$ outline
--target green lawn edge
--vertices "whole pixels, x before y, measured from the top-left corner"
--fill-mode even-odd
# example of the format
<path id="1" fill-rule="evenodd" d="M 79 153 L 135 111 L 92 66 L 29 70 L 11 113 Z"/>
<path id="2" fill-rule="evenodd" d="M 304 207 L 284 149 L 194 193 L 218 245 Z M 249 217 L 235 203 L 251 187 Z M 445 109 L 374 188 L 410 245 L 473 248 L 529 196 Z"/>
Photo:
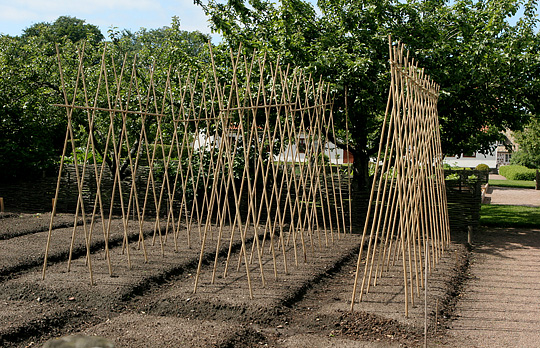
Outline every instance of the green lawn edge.
<path id="1" fill-rule="evenodd" d="M 482 204 L 480 214 L 480 225 L 486 226 L 505 227 L 517 227 L 540 228 L 540 207 L 517 206 L 513 205 L 502 205 Z"/>
<path id="2" fill-rule="evenodd" d="M 489 181 L 488 182 L 490 186 L 507 187 L 524 188 L 535 188 L 535 181 L 510 180 L 505 180 L 489 179 Z"/>

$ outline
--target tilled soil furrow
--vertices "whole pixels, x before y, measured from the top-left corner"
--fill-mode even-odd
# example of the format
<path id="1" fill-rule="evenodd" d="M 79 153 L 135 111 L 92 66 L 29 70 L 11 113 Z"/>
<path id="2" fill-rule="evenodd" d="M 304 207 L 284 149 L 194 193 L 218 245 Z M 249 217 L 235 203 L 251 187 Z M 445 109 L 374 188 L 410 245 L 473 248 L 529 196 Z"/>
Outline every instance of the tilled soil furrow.
<path id="1" fill-rule="evenodd" d="M 49 232 L 43 232 L 27 234 L 6 240 L 0 240 L 0 282 L 13 277 L 19 273 L 24 271 L 28 271 L 36 267 L 42 267 L 46 249 L 46 245 Z M 63 261 L 68 260 L 70 246 L 74 229 L 73 227 L 54 229 L 51 234 L 51 239 L 47 261 L 48 265 Z M 110 232 L 107 245 L 112 248 L 123 243 L 124 235 L 121 219 L 112 220 Z M 85 234 L 83 226 L 78 226 L 75 235 L 72 252 L 72 258 L 77 258 L 86 255 L 86 247 Z M 105 247 L 101 222 L 97 222 L 93 227 L 93 233 L 91 237 L 90 248 L 90 252 L 93 253 Z M 144 226 L 143 234 L 147 236 L 154 233 L 154 223 L 148 221 Z M 128 233 L 128 239 L 133 240 L 138 238 L 139 232 L 132 229 Z M 131 224 L 137 224 L 132 221 Z"/>
<path id="2" fill-rule="evenodd" d="M 96 335 L 109 338 L 115 342 L 116 348 L 126 347 L 149 348 L 165 348 L 169 347 L 196 348 L 254 347 L 259 346 L 257 341 L 256 345 L 250 344 L 255 340 L 264 343 L 264 337 L 253 330 L 248 331 L 239 324 L 233 321 L 226 322 L 220 321 L 197 320 L 184 318 L 149 315 L 145 313 L 124 313 L 85 329 L 83 333 L 89 335 Z M 247 345 L 237 344 L 241 342 L 247 343 Z M 151 331 L 151 336 L 147 333 Z"/>
<path id="3" fill-rule="evenodd" d="M 255 257 L 250 267 L 255 299 L 250 299 L 244 268 L 236 269 L 241 244 L 238 240 L 233 246 L 231 258 L 231 268 L 227 277 L 220 276 L 211 284 L 214 253 L 206 253 L 197 293 L 193 294 L 194 276 L 196 265 L 193 261 L 199 253 L 194 248 L 174 252 L 169 249 L 164 257 L 160 257 L 159 248 L 152 248 L 148 263 L 143 265 L 140 250 L 132 255 L 132 270 L 115 268 L 115 279 L 104 273 L 105 259 L 95 259 L 94 286 L 89 286 L 83 257 L 72 264 L 72 274 L 62 273 L 60 264 L 52 265 L 44 282 L 40 282 L 37 275 L 31 273 L 5 283 L 7 292 L 13 294 L 19 288 L 18 300 L 44 306 L 52 305 L 75 309 L 95 314 L 86 321 L 93 322 L 109 315 L 110 320 L 103 320 L 98 325 L 83 325 L 74 317 L 70 325 L 80 324 L 80 329 L 89 334 L 96 334 L 113 338 L 120 347 L 177 347 L 180 341 L 187 347 L 251 347 L 259 345 L 272 345 L 273 337 L 267 338 L 257 326 L 281 319 L 288 306 L 301 299 L 304 293 L 324 278 L 326 274 L 334 272 L 342 263 L 356 253 L 358 236 L 347 236 L 333 246 L 334 253 L 315 249 L 308 251 L 308 262 L 295 266 L 291 256 L 288 275 L 279 274 L 278 279 L 274 279 L 272 258 L 266 258 L 263 263 L 268 277 L 265 289 L 261 287 L 258 263 Z M 154 325 L 160 334 L 149 337 L 138 335 L 136 328 L 137 324 L 131 320 L 140 320 L 142 325 Z M 220 260 L 226 260 L 227 244 L 222 247 Z M 44 341 L 47 337 L 42 335 L 25 340 Z M 215 242 L 209 240 L 208 250 L 215 249 Z M 287 253 L 294 254 L 294 247 L 288 246 Z M 223 263 L 219 263 L 219 273 L 223 273 Z M 276 267 L 285 266 L 278 261 Z M 204 326 L 213 328 L 205 331 Z M 135 242 L 131 247 L 135 251 Z"/>
<path id="4" fill-rule="evenodd" d="M 123 231 L 120 219 L 113 228 L 115 241 L 110 244 L 111 276 L 103 247 L 100 226 L 95 226 L 91 258 L 93 286 L 90 282 L 89 265 L 86 260 L 84 235 L 81 228 L 76 241 L 78 257 L 72 260 L 69 273 L 65 261 L 73 227 L 54 230 L 51 248 L 51 257 L 44 281 L 37 266 L 42 264 L 45 232 L 3 240 L 0 244 L 11 250 L 12 260 L 0 259 L 6 265 L 23 264 L 35 254 L 38 261 L 15 277 L 6 277 L 0 285 L 0 301 L 7 310 L 0 315 L 0 343 L 7 347 L 37 347 L 50 338 L 77 332 L 107 337 L 115 341 L 117 348 L 128 347 L 248 347 L 263 346 L 280 348 L 299 347 L 418 347 L 422 345 L 423 301 L 417 298 L 408 318 L 403 316 L 403 277 L 399 263 L 357 304 L 353 313 L 348 312 L 360 239 L 359 235 L 342 236 L 324 249 L 324 236 L 306 235 L 303 243 L 298 235 L 294 245 L 292 238 L 283 251 L 275 239 L 275 262 L 267 239 L 260 261 L 252 239 L 246 241 L 246 258 L 238 236 L 234 237 L 228 262 L 230 232 L 225 229 L 219 249 L 215 235 L 209 234 L 203 253 L 203 260 L 196 293 L 194 289 L 201 243 L 197 229 L 192 230 L 190 247 L 185 241 L 185 236 L 179 239 L 176 248 L 172 235 L 156 239 L 152 242 L 153 221 L 146 226 L 145 251 L 137 242 L 136 222 L 130 222 L 132 239 L 128 249 L 122 247 Z M 451 251 L 430 275 L 429 292 L 429 312 L 430 328 L 435 327 L 435 298 L 442 308 L 449 280 L 459 266 L 458 248 L 453 246 Z M 443 347 L 447 342 L 443 337 L 431 334 L 429 347 Z M 218 263 L 213 265 L 218 249 Z M 248 284 L 248 270 L 253 299 Z M 445 311 L 438 307 L 438 314 Z"/>
<path id="5" fill-rule="evenodd" d="M 21 214 L 15 214 L 4 214 L 4 218 L 0 218 L 0 240 L 3 240 L 25 235 L 47 231 L 49 230 L 50 225 L 51 213 Z M 74 215 L 68 214 L 57 214 L 53 220 L 53 229 L 73 227 L 75 223 Z M 82 225 L 82 218 L 78 217 L 77 222 L 78 225 Z"/>
<path id="6" fill-rule="evenodd" d="M 342 264 L 337 271 L 328 275 L 319 284 L 308 291 L 301 301 L 296 302 L 287 316 L 286 325 L 265 329 L 264 332 L 277 337 L 277 345 L 281 347 L 309 347 L 314 335 L 318 334 L 321 339 L 321 346 L 350 347 L 423 347 L 424 313 L 424 290 L 415 296 L 415 304 L 409 307 L 409 317 L 405 317 L 403 311 L 404 298 L 403 279 L 399 262 L 383 273 L 376 286 L 370 287 L 370 292 L 364 295 L 362 301 L 355 304 L 355 310 L 350 312 L 350 303 L 356 265 L 356 258 L 352 257 Z M 434 312 L 445 312 L 443 305 L 454 287 L 450 276 L 461 267 L 462 258 L 457 256 L 467 252 L 462 245 L 452 245 L 449 252 L 428 276 L 428 320 L 429 332 L 428 341 L 430 347 L 444 347 L 448 342 L 443 336 L 444 330 L 435 331 L 435 322 L 443 319 Z M 334 345 L 325 340 L 330 337 L 339 339 L 340 344 Z"/>
<path id="7" fill-rule="evenodd" d="M 237 270 L 237 261 L 240 256 L 240 250 L 231 256 L 234 261 L 234 267 L 228 270 L 227 276 L 223 276 L 224 268 L 224 261 L 219 265 L 214 281 L 212 281 L 212 265 L 205 267 L 201 273 L 199 289 L 193 294 L 193 284 L 188 280 L 194 276 L 186 273 L 184 279 L 180 279 L 171 284 L 167 289 L 162 290 L 150 299 L 146 298 L 141 300 L 138 307 L 153 314 L 217 320 L 226 319 L 233 319 L 249 323 L 265 323 L 284 312 L 286 308 L 301 300 L 305 293 L 323 278 L 356 253 L 358 249 L 359 239 L 357 235 L 347 235 L 336 241 L 332 249 L 333 253 L 325 249 L 309 251 L 308 262 L 299 262 L 298 266 L 294 265 L 293 256 L 294 250 L 292 246 L 287 247 L 288 261 L 288 274 L 279 273 L 275 278 L 273 271 L 273 261 L 270 255 L 265 255 L 263 262 L 265 284 L 263 288 L 260 266 L 255 257 L 249 268 L 253 295 L 251 299 L 245 268 L 243 265 Z M 276 253 L 276 268 L 284 269 L 283 258 L 280 253 Z"/>
<path id="8" fill-rule="evenodd" d="M 5 348 L 18 347 L 29 347 L 33 346 L 37 338 L 43 336 L 47 337 L 60 334 L 68 330 L 76 329 L 92 320 L 96 321 L 91 314 L 75 309 L 62 308 L 58 309 L 56 305 L 38 308 L 27 303 L 24 303 L 25 309 L 21 311 L 16 315 L 5 319 L 9 324 L 0 328 L 0 346 Z"/>
<path id="9" fill-rule="evenodd" d="M 263 289 L 259 263 L 255 259 L 249 268 L 253 291 L 253 300 L 249 295 L 249 290 L 244 265 L 237 269 L 237 260 L 242 255 L 239 248 L 230 256 L 234 262 L 226 277 L 223 276 L 225 257 L 218 266 L 218 274 L 212 283 L 213 262 L 203 267 L 197 292 L 193 293 L 193 273 L 186 272 L 171 279 L 165 284 L 135 298 L 121 317 L 136 313 L 143 319 L 168 321 L 174 318 L 176 325 L 181 325 L 180 333 L 198 331 L 199 343 L 190 342 L 186 347 L 237 347 L 276 346 L 276 340 L 273 334 L 263 331 L 266 326 L 274 327 L 284 322 L 291 306 L 302 298 L 311 288 L 316 287 L 329 275 L 339 271 L 341 265 L 357 255 L 359 240 L 358 235 L 343 237 L 330 247 L 333 252 L 328 249 L 308 251 L 308 263 L 300 262 L 298 266 L 294 266 L 294 247 L 288 246 L 286 254 L 291 255 L 288 275 L 278 274 L 277 280 L 273 274 L 273 260 L 268 256 L 262 260 L 266 283 Z M 160 335 L 160 341 L 150 341 L 155 337 L 130 338 L 130 346 L 145 347 L 174 347 L 172 338 L 164 340 Z M 121 332 L 123 319 L 117 322 L 109 323 L 108 328 L 111 332 Z M 91 334 L 105 334 L 100 327 L 86 328 L 85 332 Z M 201 323 L 212 323 L 216 329 L 209 332 L 200 329 Z M 231 323 L 236 323 L 219 337 L 215 337 L 215 333 Z M 129 347 L 123 343 L 128 339 L 123 335 L 117 338 L 120 347 Z M 276 267 L 283 267 L 283 258 L 277 257 Z"/>
<path id="10" fill-rule="evenodd" d="M 67 311 L 91 313 L 83 323 L 77 316 L 67 316 L 67 326 L 70 330 L 83 329 L 86 322 L 102 322 L 101 316 L 106 317 L 117 316 L 136 294 L 144 294 L 150 287 L 157 287 L 171 277 L 196 268 L 198 263 L 200 251 L 198 247 L 189 247 L 184 243 L 179 243 L 176 252 L 171 239 L 164 245 L 163 254 L 157 237 L 152 247 L 152 235 L 146 238 L 146 252 L 148 259 L 146 263 L 143 250 L 138 242 L 132 242 L 129 247 L 131 268 L 128 262 L 127 250 L 120 245 L 110 249 L 113 274 L 109 275 L 108 264 L 103 250 L 91 255 L 93 281 L 95 285 L 90 285 L 88 264 L 85 257 L 72 260 L 70 272 L 66 272 L 66 264 L 62 263 L 51 264 L 47 270 L 45 280 L 41 280 L 41 272 L 28 272 L 1 284 L 0 300 L 9 305 L 15 301 L 22 303 L 23 309 L 19 309 L 20 320 L 17 324 L 19 332 L 28 331 L 23 343 L 28 344 L 32 341 L 41 342 L 52 334 L 57 334 L 53 324 L 63 321 Z M 215 256 L 215 241 L 211 237 L 207 242 L 207 249 L 203 256 L 205 263 L 209 263 Z M 10 332 L 13 323 L 8 317 L 0 325 L 0 332 Z M 52 322 L 50 330 L 45 327 L 38 332 L 32 329 L 35 322 Z M 6 334 L 3 340 L 12 345 L 22 340 L 16 336 Z M 220 248 L 220 254 L 224 255 L 229 247 L 228 243 Z M 242 244 L 235 240 L 232 245 L 233 252 Z M 58 312 L 53 309 L 59 307 L 65 310 Z M 194 245 L 198 244 L 194 235 Z"/>

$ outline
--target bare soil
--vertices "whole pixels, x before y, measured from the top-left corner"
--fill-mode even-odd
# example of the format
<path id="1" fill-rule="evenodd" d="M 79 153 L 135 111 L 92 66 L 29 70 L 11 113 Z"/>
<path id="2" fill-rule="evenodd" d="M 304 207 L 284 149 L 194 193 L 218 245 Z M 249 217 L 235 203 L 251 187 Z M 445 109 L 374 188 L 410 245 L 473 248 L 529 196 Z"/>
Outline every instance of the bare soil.
<path id="1" fill-rule="evenodd" d="M 263 259 L 264 283 L 257 261 L 249 264 L 253 297 L 251 299 L 245 264 L 239 262 L 241 243 L 233 238 L 231 264 L 226 277 L 223 272 L 229 243 L 216 250 L 216 238 L 210 238 L 203 254 L 204 261 L 197 289 L 194 294 L 195 277 L 200 251 L 198 233 L 193 232 L 191 244 L 153 233 L 155 222 L 147 222 L 141 229 L 145 239 L 147 262 L 139 241 L 141 233 L 134 223 L 129 233 L 129 248 L 122 247 L 123 231 L 121 220 L 113 220 L 108 245 L 99 233 L 91 238 L 92 285 L 87 260 L 86 244 L 80 219 L 68 269 L 71 238 L 76 220 L 72 215 L 60 214 L 54 221 L 45 280 L 42 276 L 44 254 L 49 234 L 50 214 L 2 214 L 0 218 L 0 301 L 3 309 L 0 313 L 0 347 L 41 347 L 48 339 L 75 333 L 103 336 L 113 340 L 117 347 L 421 347 L 424 343 L 424 291 L 418 288 L 409 311 L 409 317 L 405 317 L 401 267 L 397 263 L 355 306 L 354 312 L 349 311 L 360 238 L 359 234 L 336 235 L 326 248 L 319 248 L 326 240 L 315 238 L 306 250 L 307 262 L 301 257 L 295 262 L 291 247 L 286 251 L 287 263 L 279 253 L 275 266 L 268 252 Z M 470 251 L 458 241 L 453 243 L 428 277 L 427 305 L 428 347 L 470 347 L 461 335 L 447 334 L 468 277 Z M 104 247 L 109 250 L 112 267 L 110 275 Z M 213 267 L 216 253 L 219 260 L 213 283 Z M 97 232 L 102 230 L 101 221 L 95 221 Z M 284 274 L 284 264 L 288 264 L 288 274 Z"/>

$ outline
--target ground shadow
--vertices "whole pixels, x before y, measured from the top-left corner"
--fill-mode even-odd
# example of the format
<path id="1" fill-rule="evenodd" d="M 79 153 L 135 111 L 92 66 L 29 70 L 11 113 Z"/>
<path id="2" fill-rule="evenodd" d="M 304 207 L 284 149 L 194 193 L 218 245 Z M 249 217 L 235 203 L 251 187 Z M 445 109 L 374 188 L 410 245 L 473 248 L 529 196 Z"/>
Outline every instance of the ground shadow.
<path id="1" fill-rule="evenodd" d="M 474 253 L 493 255 L 503 258 L 508 258 L 502 254 L 507 251 L 531 248 L 536 249 L 540 249 L 540 229 L 522 228 L 507 228 L 485 227 L 480 227 L 473 237 Z"/>

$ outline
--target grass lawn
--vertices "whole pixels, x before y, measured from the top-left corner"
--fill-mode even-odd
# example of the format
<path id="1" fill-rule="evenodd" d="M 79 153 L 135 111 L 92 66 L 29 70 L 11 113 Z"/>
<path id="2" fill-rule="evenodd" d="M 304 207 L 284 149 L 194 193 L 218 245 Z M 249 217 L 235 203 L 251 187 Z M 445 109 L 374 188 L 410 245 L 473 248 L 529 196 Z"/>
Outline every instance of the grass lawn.
<path id="1" fill-rule="evenodd" d="M 512 180 L 500 180 L 490 179 L 488 183 L 492 186 L 506 187 L 527 188 L 535 188 L 535 181 Z"/>
<path id="2" fill-rule="evenodd" d="M 507 205 L 496 205 L 484 204 L 481 206 L 480 219 L 480 224 L 486 226 L 509 227 L 519 227 L 540 228 L 540 207 L 531 207 Z"/>

